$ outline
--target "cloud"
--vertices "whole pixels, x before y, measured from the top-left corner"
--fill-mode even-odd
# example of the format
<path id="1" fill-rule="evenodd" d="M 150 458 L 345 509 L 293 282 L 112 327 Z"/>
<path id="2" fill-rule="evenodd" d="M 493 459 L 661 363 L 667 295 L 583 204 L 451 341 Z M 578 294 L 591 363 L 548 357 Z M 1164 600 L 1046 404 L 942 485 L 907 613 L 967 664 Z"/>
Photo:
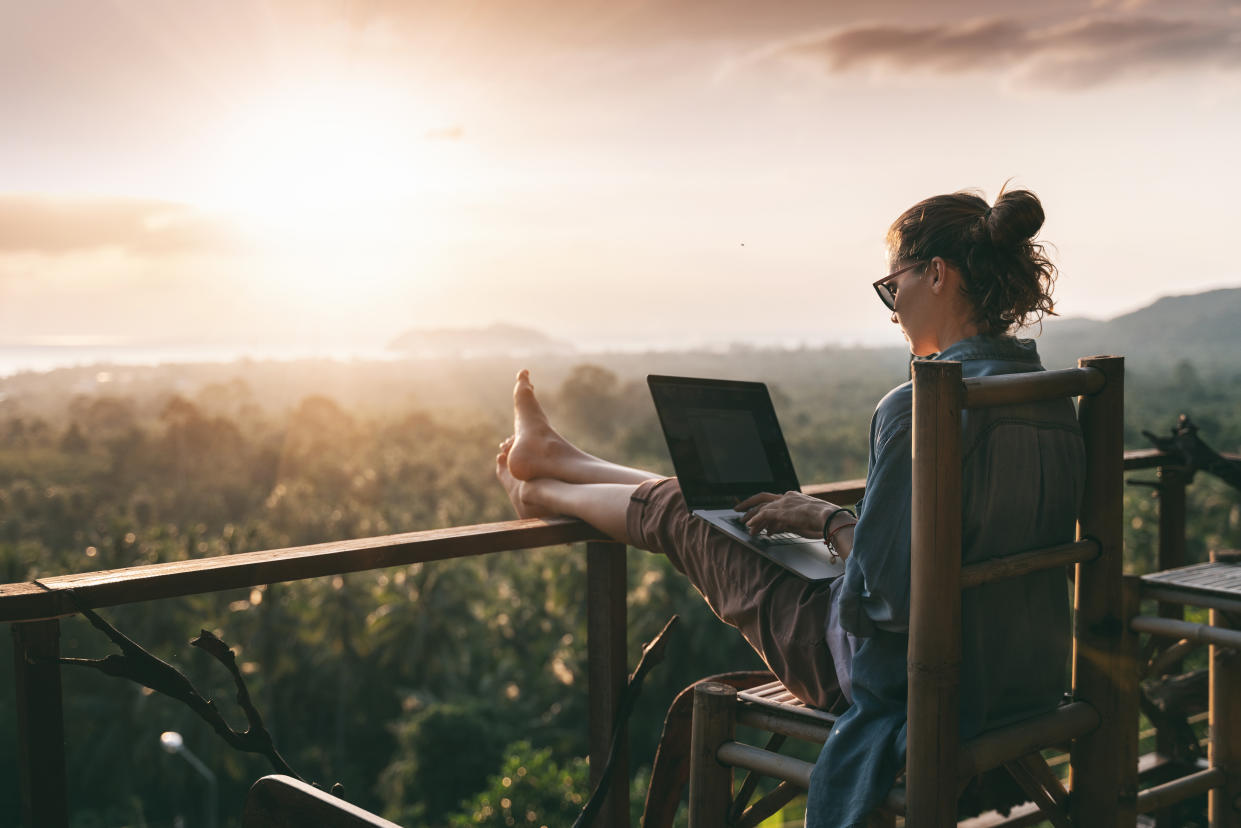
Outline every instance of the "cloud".
<path id="1" fill-rule="evenodd" d="M 755 58 L 807 61 L 827 74 L 842 74 L 862 69 L 948 74 L 974 73 L 1007 74 L 1033 84 L 1063 88 L 1086 88 L 1132 76 L 1148 76 L 1171 71 L 1208 68 L 1241 69 L 1241 17 L 1231 15 L 1184 19 L 1132 14 L 1092 14 L 1052 24 L 1037 25 L 1014 18 L 995 18 L 917 26 L 878 22 L 849 25 L 767 46 Z"/>
<path id="2" fill-rule="evenodd" d="M 0 253 L 38 253 L 54 255 L 108 248 L 146 255 L 218 251 L 236 246 L 241 241 L 240 234 L 226 222 L 189 206 L 153 200 L 107 198 L 55 198 L 46 196 L 11 194 L 0 196 Z"/>

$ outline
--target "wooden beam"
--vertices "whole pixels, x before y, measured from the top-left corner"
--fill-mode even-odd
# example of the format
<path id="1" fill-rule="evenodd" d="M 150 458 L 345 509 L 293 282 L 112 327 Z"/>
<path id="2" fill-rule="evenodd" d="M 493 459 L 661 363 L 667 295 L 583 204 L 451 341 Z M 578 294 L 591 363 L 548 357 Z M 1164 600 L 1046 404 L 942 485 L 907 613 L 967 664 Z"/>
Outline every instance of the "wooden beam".
<path id="1" fill-rule="evenodd" d="M 592 542 L 587 544 L 587 605 L 590 777 L 592 789 L 597 783 L 608 756 L 621 699 L 627 676 L 627 596 L 626 545 L 612 542 Z M 619 741 L 618 751 L 611 772 L 611 785 L 600 812 L 599 825 L 605 828 L 621 828 L 629 823 L 629 790 L 627 728 L 623 728 L 617 737 Z"/>
<path id="2" fill-rule="evenodd" d="M 1172 465 L 1158 467 L 1158 570 L 1169 570 L 1185 565 L 1187 561 L 1185 552 L 1186 530 L 1186 476 L 1183 467 Z M 1177 750 L 1177 735 L 1169 728 L 1156 726 L 1155 751 L 1171 757 Z M 1175 647 L 1166 652 L 1159 665 L 1160 672 L 1182 673 L 1183 660 L 1176 655 L 1183 649 Z M 1182 603 L 1160 602 L 1157 612 L 1161 617 L 1183 620 L 1184 610 Z M 1177 828 L 1174 813 L 1166 809 L 1155 813 L 1155 828 Z"/>
<path id="3" fill-rule="evenodd" d="M 849 505 L 855 503 L 862 498 L 865 488 L 865 478 L 822 484 L 812 484 L 803 487 L 803 493 L 825 500 L 842 505 Z"/>
<path id="4" fill-rule="evenodd" d="M 1223 774 L 1216 769 L 1209 768 L 1189 774 L 1142 791 L 1138 795 L 1136 809 L 1138 813 L 1143 814 L 1162 809 L 1189 798 L 1200 795 L 1220 785 L 1223 781 Z M 1217 828 L 1216 823 L 1212 822 L 1213 828 Z"/>
<path id="5" fill-rule="evenodd" d="M 805 761 L 750 745 L 733 741 L 726 741 L 720 745 L 717 754 L 718 760 L 727 766 L 755 771 L 761 775 L 789 782 L 804 790 L 808 789 L 814 763 Z"/>
<path id="6" fill-rule="evenodd" d="M 583 522 L 564 518 L 529 519 L 330 542 L 313 545 L 171 562 L 106 571 L 48 577 L 10 592 L 0 590 L 0 621 L 20 621 L 74 614 L 78 606 L 97 608 L 367 570 L 598 539 L 602 533 Z"/>
<path id="7" fill-rule="evenodd" d="M 1211 624 L 1202 624 L 1152 616 L 1136 616 L 1131 621 L 1131 627 L 1136 632 L 1144 632 L 1177 640 L 1185 640 L 1241 650 L 1241 631 L 1232 630 Z M 1219 611 L 1212 610 L 1212 616 Z"/>
<path id="8" fill-rule="evenodd" d="M 1091 367 L 1074 368 L 1030 373 L 1008 374 L 963 380 L 964 388 L 963 408 L 971 409 L 1046 400 L 1096 393 L 1104 386 L 1105 378 L 1101 371 Z"/>
<path id="9" fill-rule="evenodd" d="M 17 746 L 22 825 L 52 828 L 68 828 L 64 731 L 59 654 L 59 622 L 54 619 L 12 625 L 18 742 Z"/>
<path id="10" fill-rule="evenodd" d="M 1079 360 L 1079 366 L 1102 370 L 1106 383 L 1098 393 L 1080 398 L 1078 412 L 1087 451 L 1087 470 L 1078 537 L 1097 540 L 1101 554 L 1091 562 L 1078 564 L 1075 582 L 1075 630 L 1073 664 L 1074 695 L 1099 711 L 1101 727 L 1075 740 L 1072 749 L 1072 810 L 1075 824 L 1103 828 L 1133 827 L 1136 817 L 1136 696 L 1125 689 L 1137 678 L 1136 657 L 1123 594 L 1123 435 L 1124 359 L 1119 357 L 1093 357 Z"/>
<path id="11" fill-rule="evenodd" d="M 987 731 L 964 744 L 958 762 L 957 776 L 962 783 L 1009 760 L 1051 745 L 1063 744 L 1097 729 L 1100 723 L 1100 716 L 1090 705 L 1083 702 L 1072 702 L 1048 713 L 1024 721 Z"/>
<path id="12" fill-rule="evenodd" d="M 720 747 L 733 739 L 735 727 L 736 690 L 731 686 L 716 682 L 704 682 L 695 686 L 691 733 L 691 747 L 689 793 L 689 828 L 719 828 L 727 824 L 732 791 L 732 769 L 719 760 Z"/>
<path id="13" fill-rule="evenodd" d="M 1208 797 L 1208 815 L 1212 828 L 1241 828 L 1241 648 L 1230 650 L 1213 643 L 1209 653 L 1210 686 L 1208 707 L 1210 740 L 1208 751 L 1208 761 L 1211 768 L 1222 772 L 1223 778 L 1221 785 L 1212 789 Z M 1229 632 L 1241 638 L 1241 630 L 1222 629 L 1230 621 L 1224 612 L 1212 609 L 1209 620 L 1221 632 Z M 1218 558 L 1212 553 L 1212 562 Z"/>
<path id="14" fill-rule="evenodd" d="M 318 826 L 322 828 L 401 828 L 398 825 L 313 786 L 290 777 L 281 775 L 268 775 L 256 781 L 247 795 L 242 816 L 242 828 L 293 828 L 303 826 Z"/>
<path id="15" fill-rule="evenodd" d="M 738 711 L 737 718 L 738 724 L 820 745 L 826 742 L 831 733 L 833 725 L 822 721 L 795 715 L 784 715 L 755 707 L 743 707 Z"/>
<path id="16" fill-rule="evenodd" d="M 1093 560 L 1099 553 L 1098 543 L 1088 539 L 999 558 L 995 558 L 964 566 L 961 573 L 961 587 L 966 588 L 1023 575 L 1042 570 Z"/>
<path id="17" fill-rule="evenodd" d="M 957 762 L 961 644 L 961 449 L 960 442 L 962 394 L 961 363 L 946 361 L 914 361 L 913 376 L 910 639 L 908 653 L 907 814 L 912 823 L 923 828 L 946 828 L 957 823 Z"/>

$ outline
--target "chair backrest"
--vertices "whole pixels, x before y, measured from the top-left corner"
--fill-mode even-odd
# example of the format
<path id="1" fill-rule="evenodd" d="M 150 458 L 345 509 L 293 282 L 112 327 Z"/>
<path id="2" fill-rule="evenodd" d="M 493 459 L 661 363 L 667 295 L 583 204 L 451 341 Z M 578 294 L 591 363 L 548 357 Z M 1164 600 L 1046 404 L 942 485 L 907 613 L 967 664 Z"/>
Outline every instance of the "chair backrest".
<path id="1" fill-rule="evenodd" d="M 962 755 L 958 735 L 962 588 L 1076 562 L 1073 692 L 1076 701 L 1088 704 L 1098 716 L 1078 715 L 1065 733 L 1072 736 L 1073 820 L 1081 826 L 1133 826 L 1134 818 L 1128 767 L 1136 768 L 1136 701 L 1117 678 L 1135 666 L 1128 661 L 1131 648 L 1122 593 L 1123 357 L 1089 357 L 1073 369 L 962 380 L 960 363 L 937 361 L 916 362 L 913 367 L 913 476 L 906 811 L 921 827 L 955 825 L 959 770 L 977 759 Z M 1080 395 L 1078 417 L 1086 447 L 1086 483 L 1076 542 L 962 567 L 962 471 L 961 416 L 962 410 Z M 1010 743 L 1017 748 L 1023 735 L 1013 732 Z"/>
<path id="2" fill-rule="evenodd" d="M 304 828 L 309 825 L 318 828 L 401 828 L 395 824 L 333 795 L 291 777 L 283 775 L 268 775 L 257 780 L 248 793 L 242 817 L 242 828 Z"/>

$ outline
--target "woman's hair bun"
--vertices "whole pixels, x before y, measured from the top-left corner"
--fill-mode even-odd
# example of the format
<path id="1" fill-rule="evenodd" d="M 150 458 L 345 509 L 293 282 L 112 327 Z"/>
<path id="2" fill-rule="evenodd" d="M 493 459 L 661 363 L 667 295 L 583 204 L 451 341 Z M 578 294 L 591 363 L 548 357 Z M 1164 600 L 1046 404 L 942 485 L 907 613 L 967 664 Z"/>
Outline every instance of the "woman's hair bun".
<path id="1" fill-rule="evenodd" d="M 1040 202 L 1035 194 L 1027 190 L 1015 190 L 1001 193 L 985 216 L 985 223 L 992 243 L 998 247 L 1007 247 L 1025 244 L 1035 236 L 1042 226 L 1045 216 Z"/>

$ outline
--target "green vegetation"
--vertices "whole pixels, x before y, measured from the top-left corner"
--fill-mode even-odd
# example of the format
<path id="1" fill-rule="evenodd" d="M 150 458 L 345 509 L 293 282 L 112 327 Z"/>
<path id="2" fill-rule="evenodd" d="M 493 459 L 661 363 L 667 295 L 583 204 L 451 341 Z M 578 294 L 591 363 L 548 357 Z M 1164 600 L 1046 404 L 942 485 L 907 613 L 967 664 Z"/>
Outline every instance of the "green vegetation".
<path id="1" fill-rule="evenodd" d="M 5 583 L 49 575 L 507 519 L 512 511 L 493 477 L 494 446 L 508 433 L 513 360 L 445 362 L 247 364 L 68 370 L 0 379 L 0 577 Z M 586 732 L 584 562 L 581 549 L 561 547 L 387 570 L 104 610 L 105 617 L 157 655 L 178 665 L 238 723 L 228 677 L 187 642 L 204 626 L 236 648 L 255 700 L 286 758 L 300 773 L 326 786 L 340 780 L 349 799 L 407 825 L 565 825 L 585 795 Z M 906 357 L 898 350 L 736 350 L 726 353 L 611 356 L 590 366 L 552 357 L 534 374 L 541 394 L 567 436 L 603 456 L 668 472 L 663 443 L 642 379 L 646 371 L 768 379 L 804 483 L 864 477 L 869 413 L 882 394 L 906 376 Z M 249 783 L 269 770 L 260 758 L 234 753 L 176 703 L 95 672 L 64 670 L 71 808 L 73 825 L 168 825 L 180 813 L 195 827 L 203 792 L 191 768 L 159 748 L 159 733 L 174 729 L 221 778 L 221 814 L 237 813 Z M 740 638 L 722 627 L 665 560 L 634 551 L 629 558 L 631 660 L 674 612 L 686 621 L 670 643 L 670 659 L 651 675 L 632 721 L 633 766 L 649 764 L 666 707 L 679 688 L 708 673 L 760 666 Z M 1205 439 L 1221 452 L 1241 449 L 1241 390 L 1221 368 L 1171 364 L 1129 369 L 1126 445 L 1144 447 L 1140 429 L 1166 430 L 1182 410 L 1192 413 Z M 1190 555 L 1241 543 L 1241 497 L 1201 477 L 1190 491 Z M 1153 567 L 1157 506 L 1146 488 L 1128 492 L 1126 540 L 1132 568 Z M 110 651 L 106 640 L 81 620 L 62 623 L 65 655 L 97 657 Z M 16 769 L 11 749 L 0 754 L 0 813 L 17 813 Z M 14 720 L 0 716 L 0 744 L 14 745 Z M 0 681 L 0 709 L 13 710 L 11 680 Z M 0 637 L 0 660 L 12 662 L 8 635 Z"/>

